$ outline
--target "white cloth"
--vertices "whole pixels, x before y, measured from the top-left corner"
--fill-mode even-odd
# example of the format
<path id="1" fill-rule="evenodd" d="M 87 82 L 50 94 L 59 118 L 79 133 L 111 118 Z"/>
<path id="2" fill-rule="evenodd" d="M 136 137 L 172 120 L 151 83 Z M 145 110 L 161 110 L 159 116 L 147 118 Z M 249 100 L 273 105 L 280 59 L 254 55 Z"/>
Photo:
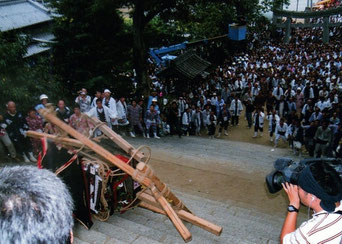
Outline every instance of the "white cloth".
<path id="1" fill-rule="evenodd" d="M 87 95 L 85 98 L 83 98 L 80 96 L 76 97 L 75 102 L 76 103 L 78 103 L 80 105 L 80 109 L 82 113 L 87 112 L 91 109 L 91 97 Z"/>
<path id="2" fill-rule="evenodd" d="M 284 96 L 284 94 L 283 90 L 280 86 L 279 91 L 278 93 L 278 87 L 274 88 L 274 89 L 272 94 L 277 98 L 275 99 L 280 100 L 280 98 L 283 94 Z"/>
<path id="3" fill-rule="evenodd" d="M 266 118 L 269 122 L 269 127 L 268 129 L 270 133 L 273 129 L 275 130 L 275 128 L 273 128 L 272 127 L 273 123 L 273 119 L 275 119 L 275 127 L 277 127 L 276 126 L 279 122 L 280 121 L 280 117 L 276 114 L 276 115 L 271 114 L 266 117 Z"/>
<path id="4" fill-rule="evenodd" d="M 259 115 L 256 111 L 253 116 L 254 123 L 254 127 L 255 125 L 257 116 L 259 116 L 259 128 L 263 128 L 265 115 L 264 115 L 263 111 L 262 113 L 261 111 Z"/>
<path id="5" fill-rule="evenodd" d="M 108 104 L 106 106 L 106 98 L 103 98 L 102 103 L 103 106 L 105 106 L 116 113 L 117 113 L 116 108 L 116 102 L 114 98 L 110 97 Z"/>
<path id="6" fill-rule="evenodd" d="M 111 123 L 111 119 L 115 119 L 117 118 L 117 114 L 113 112 L 113 111 L 108 108 L 104 106 L 103 106 L 105 117 L 108 127 L 112 128 Z M 87 115 L 90 117 L 94 117 L 99 118 L 98 114 L 97 107 L 93 107 L 91 110 L 85 113 Z"/>
<path id="7" fill-rule="evenodd" d="M 202 110 L 203 125 L 205 128 L 209 123 L 208 117 L 210 114 L 210 110 L 206 111 L 208 110 L 204 110 L 203 112 Z"/>
<path id="8" fill-rule="evenodd" d="M 118 124 L 122 125 L 126 125 L 130 123 L 128 122 L 127 117 L 127 106 L 126 102 L 122 103 L 123 102 L 119 101 L 116 104 L 116 108 L 118 120 L 122 120 L 122 122 L 118 122 Z"/>
<path id="9" fill-rule="evenodd" d="M 188 126 L 190 124 L 191 120 L 191 114 L 188 114 L 186 111 L 184 114 L 183 112 L 182 121 L 182 125 L 184 125 Z"/>
<path id="10" fill-rule="evenodd" d="M 325 210 L 321 211 L 321 212 L 313 214 L 313 217 L 307 221 L 303 222 L 295 231 L 286 235 L 283 239 L 283 244 L 296 243 L 306 243 L 315 244 L 319 243 L 334 244 L 340 244 L 342 241 L 342 214 L 332 213 L 328 214 Z M 340 206 L 335 209 L 335 211 L 342 211 L 342 200 Z"/>
<path id="11" fill-rule="evenodd" d="M 236 100 L 235 98 L 231 103 L 229 111 L 230 109 L 232 116 L 240 116 L 241 113 L 243 109 L 241 101 L 238 98 L 237 102 Z M 237 103 L 237 107 L 236 104 L 236 102 Z"/>
<path id="12" fill-rule="evenodd" d="M 280 138 L 283 139 L 285 142 L 287 138 L 286 139 L 286 134 L 288 130 L 288 126 L 285 122 L 282 127 L 281 125 L 280 127 L 280 123 L 278 123 L 276 127 L 275 133 L 276 139 L 275 137 L 276 141 L 277 142 Z"/>

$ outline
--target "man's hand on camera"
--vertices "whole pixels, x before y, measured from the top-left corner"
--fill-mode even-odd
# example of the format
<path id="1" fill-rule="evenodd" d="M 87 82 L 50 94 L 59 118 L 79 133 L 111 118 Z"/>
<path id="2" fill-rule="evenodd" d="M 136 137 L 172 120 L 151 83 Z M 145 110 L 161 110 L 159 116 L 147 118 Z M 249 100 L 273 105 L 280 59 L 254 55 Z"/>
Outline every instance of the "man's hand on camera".
<path id="1" fill-rule="evenodd" d="M 288 182 L 284 182 L 286 183 L 282 183 L 283 188 L 287 194 L 289 199 L 289 205 L 293 205 L 295 208 L 299 209 L 300 205 L 300 200 L 298 190 L 298 186 L 296 185 L 294 185 Z"/>

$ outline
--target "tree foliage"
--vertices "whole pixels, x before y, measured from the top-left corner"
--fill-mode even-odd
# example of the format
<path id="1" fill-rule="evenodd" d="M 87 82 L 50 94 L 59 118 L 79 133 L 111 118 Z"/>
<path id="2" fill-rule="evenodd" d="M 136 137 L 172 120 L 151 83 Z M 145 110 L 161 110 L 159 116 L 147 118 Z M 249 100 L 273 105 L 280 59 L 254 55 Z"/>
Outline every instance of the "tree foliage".
<path id="1" fill-rule="evenodd" d="M 34 58 L 24 59 L 23 56 L 26 53 L 27 43 L 26 39 L 14 33 L 0 35 L 0 102 L 1 106 L 0 111 L 3 112 L 5 103 L 11 100 L 15 101 L 17 103 L 20 110 L 25 110 L 33 106 L 39 102 L 39 95 L 43 93 L 47 94 L 53 102 L 57 98 L 57 94 L 63 94 L 62 88 L 54 75 L 51 74 L 49 57 L 43 56 Z"/>
<path id="2" fill-rule="evenodd" d="M 114 81 L 113 74 L 124 70 L 131 58 L 131 52 L 130 47 L 132 43 L 130 38 L 130 34 L 124 24 L 124 22 L 117 9 L 118 7 L 116 1 L 108 0 L 91 0 L 87 1 L 79 0 L 64 0 L 52 2 L 57 9 L 60 16 L 55 19 L 55 24 L 54 33 L 57 41 L 53 48 L 53 59 L 57 74 L 61 76 L 63 80 L 73 92 L 83 87 L 90 89 L 102 89 L 105 87 L 110 87 Z"/>

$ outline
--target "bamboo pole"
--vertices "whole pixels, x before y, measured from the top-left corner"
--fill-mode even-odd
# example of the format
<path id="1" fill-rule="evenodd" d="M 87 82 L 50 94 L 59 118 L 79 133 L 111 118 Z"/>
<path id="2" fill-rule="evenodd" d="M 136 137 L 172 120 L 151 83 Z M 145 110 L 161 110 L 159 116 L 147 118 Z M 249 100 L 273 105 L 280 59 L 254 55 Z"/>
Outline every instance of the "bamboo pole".
<path id="1" fill-rule="evenodd" d="M 149 187 L 156 196 L 157 201 L 159 202 L 173 224 L 186 243 L 191 240 L 191 234 L 171 207 L 167 201 L 160 193 L 151 180 L 143 175 L 138 171 L 133 168 L 112 154 L 108 151 L 80 133 L 68 125 L 63 122 L 54 115 L 50 113 L 47 109 L 40 109 L 39 112 L 44 118 L 75 138 L 77 139 L 86 146 L 93 150 L 93 151 L 119 168 L 129 175 L 134 179 L 139 177 L 139 182 L 147 187 Z"/>
<path id="2" fill-rule="evenodd" d="M 218 236 L 222 233 L 222 227 L 221 227 L 201 218 L 185 211 L 183 210 L 175 210 L 177 214 L 181 219 L 186 221 L 197 226 L 206 230 Z M 138 198 L 142 201 L 139 205 L 150 210 L 160 214 L 166 215 L 166 214 L 162 209 L 159 203 L 159 202 L 156 201 L 154 197 L 148 194 L 143 192 L 143 193 L 138 194 Z"/>

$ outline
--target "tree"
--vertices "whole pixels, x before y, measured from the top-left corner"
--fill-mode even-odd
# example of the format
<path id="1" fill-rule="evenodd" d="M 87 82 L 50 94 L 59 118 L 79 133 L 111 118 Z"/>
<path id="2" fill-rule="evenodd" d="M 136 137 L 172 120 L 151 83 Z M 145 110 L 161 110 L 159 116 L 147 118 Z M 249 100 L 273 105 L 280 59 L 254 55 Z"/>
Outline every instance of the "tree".
<path id="1" fill-rule="evenodd" d="M 7 101 L 12 100 L 16 102 L 20 110 L 25 110 L 35 105 L 39 100 L 39 95 L 43 93 L 47 94 L 53 102 L 57 98 L 58 94 L 62 94 L 60 83 L 56 81 L 56 77 L 51 74 L 50 68 L 49 57 L 47 56 L 41 56 L 24 59 L 23 56 L 26 52 L 28 40 L 24 37 L 12 32 L 13 33 L 2 33 L 0 36 L 0 103 L 0 112 L 4 107 L 4 105 Z"/>
<path id="2" fill-rule="evenodd" d="M 83 87 L 90 89 L 97 89 L 110 88 L 115 81 L 114 76 L 124 70 L 127 64 L 131 59 L 131 53 L 130 49 L 131 43 L 130 34 L 126 27 L 124 22 L 117 9 L 118 8 L 117 1 L 107 0 L 91 0 L 87 1 L 79 0 L 61 0 L 52 3 L 56 8 L 59 15 L 55 20 L 54 33 L 56 37 L 56 42 L 53 48 L 53 60 L 56 72 L 61 76 L 64 83 L 69 87 L 71 91 L 75 91 Z"/>
<path id="3" fill-rule="evenodd" d="M 254 21 L 260 16 L 260 12 L 273 4 L 267 0 L 263 0 L 268 3 L 259 4 L 259 0 L 228 0 L 224 1 L 212 0 L 204 1 L 206 0 L 159 0 L 134 0 L 128 1 L 122 0 L 123 5 L 132 9 L 133 25 L 133 58 L 139 84 L 143 87 L 145 93 L 149 93 L 150 87 L 150 82 L 147 73 L 147 51 L 146 42 L 144 35 L 149 22 L 156 18 L 163 20 L 166 24 L 173 21 L 174 25 L 178 25 L 179 29 L 185 33 L 190 33 L 193 38 L 206 38 L 227 33 L 228 24 L 234 22 L 242 23 Z M 273 2 L 278 2 L 283 0 L 276 0 Z"/>

